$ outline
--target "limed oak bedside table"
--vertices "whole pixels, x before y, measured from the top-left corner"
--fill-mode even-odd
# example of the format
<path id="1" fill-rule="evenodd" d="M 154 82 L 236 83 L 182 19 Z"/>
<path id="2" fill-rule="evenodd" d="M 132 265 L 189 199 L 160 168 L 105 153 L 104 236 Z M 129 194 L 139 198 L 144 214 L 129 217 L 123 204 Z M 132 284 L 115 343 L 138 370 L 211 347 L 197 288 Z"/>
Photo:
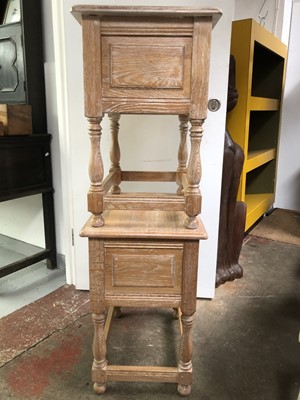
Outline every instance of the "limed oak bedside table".
<path id="1" fill-rule="evenodd" d="M 88 120 L 91 145 L 89 172 L 91 184 L 88 196 L 88 209 L 92 215 L 80 234 L 89 238 L 90 296 L 94 327 L 94 332 L 92 377 L 96 393 L 104 393 L 109 380 L 120 381 L 174 382 L 178 384 L 178 392 L 182 395 L 187 395 L 191 392 L 192 374 L 192 322 L 196 307 L 196 294 L 199 240 L 207 237 L 199 216 L 201 205 L 201 197 L 199 186 L 201 175 L 200 146 L 203 130 L 202 125 L 206 117 L 211 33 L 213 26 L 221 14 L 219 10 L 184 7 L 154 7 L 94 6 L 74 6 L 72 12 L 82 25 L 85 98 L 85 114 Z M 161 307 L 178 308 L 182 327 L 178 366 L 174 367 L 155 366 L 151 367 L 109 365 L 106 358 L 106 335 L 112 314 L 112 307 Z M 178 152 L 178 171 L 165 172 L 157 171 L 122 171 L 120 164 L 121 154 L 118 139 L 120 114 L 168 114 L 179 115 L 180 146 Z M 120 187 L 122 181 L 177 181 L 178 189 L 175 194 L 149 193 L 122 193 Z M 111 120 L 111 167 L 108 175 L 103 181 L 103 168 L 100 148 L 101 122 L 106 112 Z M 191 148 L 188 156 L 186 137 L 190 126 Z"/>

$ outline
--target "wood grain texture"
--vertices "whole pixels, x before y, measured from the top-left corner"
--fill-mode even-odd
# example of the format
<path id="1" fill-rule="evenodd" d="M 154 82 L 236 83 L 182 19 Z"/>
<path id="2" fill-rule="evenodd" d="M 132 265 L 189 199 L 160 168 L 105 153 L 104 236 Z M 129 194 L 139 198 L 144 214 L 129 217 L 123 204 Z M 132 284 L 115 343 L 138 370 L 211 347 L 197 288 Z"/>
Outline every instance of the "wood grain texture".
<path id="1" fill-rule="evenodd" d="M 32 110 L 30 105 L 22 104 L 0 104 L 0 120 L 4 135 L 27 135 L 32 134 Z"/>
<path id="2" fill-rule="evenodd" d="M 104 191 L 102 183 L 103 177 L 103 165 L 102 158 L 100 150 L 100 142 L 102 130 L 100 125 L 102 118 L 88 118 L 89 126 L 89 132 L 91 148 L 90 150 L 89 169 L 89 175 L 91 184 L 88 195 L 88 210 L 93 214 L 92 221 L 92 225 L 95 227 L 99 227 L 103 225 L 104 221 L 102 216 L 103 208 L 103 197 Z"/>
<path id="3" fill-rule="evenodd" d="M 104 198 L 104 210 L 130 210 L 169 211 L 185 211 L 185 199 L 181 196 L 177 196 L 170 194 L 162 194 L 156 193 L 149 195 L 145 193 L 123 193 L 117 196 L 107 194 Z"/>
<path id="4" fill-rule="evenodd" d="M 113 187 L 115 182 L 120 180 L 121 173 L 119 170 L 115 170 L 110 172 L 109 173 L 102 182 L 104 193 L 108 193 L 111 188 Z"/>
<path id="5" fill-rule="evenodd" d="M 191 150 L 188 164 L 187 173 L 187 177 L 188 187 L 185 192 L 186 208 L 186 212 L 188 217 L 185 223 L 185 226 L 190 229 L 195 229 L 197 225 L 197 221 L 196 217 L 201 211 L 201 195 L 199 187 L 202 171 L 201 166 L 200 149 L 200 145 L 202 140 L 203 130 L 202 125 L 204 120 L 193 120 L 192 118 L 191 123 L 190 135 L 191 143 Z"/>
<path id="6" fill-rule="evenodd" d="M 105 225 L 100 228 L 93 227 L 91 219 L 87 222 L 79 234 L 83 237 L 98 238 L 102 238 L 149 239 L 153 238 L 157 239 L 174 240 L 178 239 L 187 240 L 202 240 L 208 238 L 200 217 L 197 217 L 198 223 L 196 229 L 185 229 L 184 224 L 186 217 L 184 212 L 161 211 L 125 210 L 121 212 L 117 210 L 106 210 L 104 213 Z"/>
<path id="7" fill-rule="evenodd" d="M 88 242 L 89 244 L 89 266 L 90 288 L 90 297 L 91 311 L 95 313 L 100 312 L 104 312 L 105 307 L 104 298 L 105 278 L 104 259 L 105 255 L 104 250 L 104 243 L 102 240 L 90 238 Z"/>
<path id="8" fill-rule="evenodd" d="M 105 16 L 114 17 L 133 17 L 138 18 L 149 17 L 153 18 L 157 17 L 178 18 L 198 17 L 203 16 L 212 17 L 212 23 L 214 26 L 222 14 L 221 10 L 217 8 L 184 7 L 186 6 L 179 7 L 151 6 L 126 6 L 86 5 L 74 5 L 71 10 L 74 16 L 80 22 L 84 16 L 92 15 L 101 18 Z"/>
<path id="9" fill-rule="evenodd" d="M 138 181 L 159 182 L 175 182 L 176 177 L 176 173 L 171 171 L 170 172 L 164 171 L 166 172 L 154 171 L 122 171 L 122 181 Z"/>
<path id="10" fill-rule="evenodd" d="M 188 315 L 182 314 L 181 318 L 182 324 L 182 333 L 180 347 L 180 352 L 178 366 L 178 386 L 177 388 L 180 395 L 185 396 L 189 395 L 191 391 L 192 377 L 192 335 L 193 315 Z"/>
<path id="11" fill-rule="evenodd" d="M 166 100 L 166 99 L 126 98 L 125 97 L 120 99 L 116 97 L 112 98 L 103 97 L 103 109 L 107 112 L 112 112 L 124 114 L 147 114 L 170 115 L 174 115 L 189 113 L 190 103 L 189 99 L 172 99 Z"/>
<path id="12" fill-rule="evenodd" d="M 117 242 L 105 242 L 105 266 L 106 270 L 105 275 L 105 290 L 107 294 L 164 294 L 181 294 L 182 265 L 183 247 L 182 243 L 172 242 L 153 242 L 145 241 L 135 242 L 131 241 Z"/>
<path id="13" fill-rule="evenodd" d="M 187 166 L 188 155 L 187 140 L 186 142 L 188 130 L 189 124 L 188 126 L 189 119 L 188 115 L 181 115 L 179 116 L 180 126 L 180 143 L 178 151 L 178 166 L 176 174 L 176 182 L 178 186 L 177 194 L 182 195 L 184 194 L 183 177 L 187 170 L 186 166 Z"/>
<path id="14" fill-rule="evenodd" d="M 181 289 L 179 284 L 175 281 L 178 280 L 181 284 L 181 272 L 176 274 L 176 257 L 174 254 L 170 255 L 166 255 L 161 252 L 153 251 L 151 255 L 146 251 L 139 251 L 137 255 L 136 252 L 127 250 L 125 255 L 115 251 L 113 255 L 107 254 L 107 256 L 112 258 L 111 262 L 107 261 L 106 265 L 107 269 L 106 275 L 107 281 L 106 289 L 107 293 L 123 292 L 132 292 L 136 293 L 140 292 L 144 293 L 147 288 L 151 288 L 151 292 L 155 291 L 162 292 L 176 292 L 180 293 Z"/>
<path id="15" fill-rule="evenodd" d="M 92 369 L 92 380 L 94 383 L 94 389 L 96 393 L 101 394 L 105 392 L 106 388 L 106 368 L 107 364 L 106 355 L 106 342 L 104 334 L 105 314 L 103 313 L 93 313 L 92 316 L 94 327 L 93 349 L 93 353 L 94 359 Z"/>
<path id="16" fill-rule="evenodd" d="M 182 89 L 183 85 L 183 66 L 184 46 L 167 45 L 147 44 L 148 40 L 143 43 L 131 45 L 126 44 L 120 45 L 110 45 L 111 88 L 129 88 L 160 89 Z M 149 66 L 149 59 L 152 60 Z"/>
<path id="17" fill-rule="evenodd" d="M 195 241 L 186 241 L 184 244 L 183 269 L 182 290 L 182 299 L 181 310 L 183 314 L 187 315 L 191 315 L 195 313 L 196 309 L 196 303 L 197 281 L 198 267 L 199 247 L 199 243 Z"/>
<path id="18" fill-rule="evenodd" d="M 100 29 L 100 20 L 94 16 L 83 16 L 82 21 L 83 54 L 84 82 L 85 117 L 102 117 L 101 85 L 102 80 L 101 77 L 101 52 Z"/>
<path id="19" fill-rule="evenodd" d="M 178 381 L 177 377 L 178 373 L 176 368 L 172 367 L 138 366 L 121 366 L 107 365 L 107 380 L 117 381 L 138 382 L 152 382 L 175 383 Z"/>
<path id="20" fill-rule="evenodd" d="M 124 37 L 102 37 L 102 93 L 104 101 L 110 98 L 118 98 L 118 101 L 130 99 L 137 99 L 141 100 L 146 99 L 155 102 L 160 99 L 178 99 L 188 100 L 190 96 L 190 84 L 192 49 L 192 38 L 148 37 L 134 37 L 130 36 Z"/>
<path id="21" fill-rule="evenodd" d="M 104 328 L 104 334 L 105 340 L 107 340 L 109 333 L 110 328 L 114 315 L 115 311 L 115 307 L 109 307 L 107 313 Z"/>
<path id="22" fill-rule="evenodd" d="M 109 17 L 103 16 L 101 19 L 101 36 L 127 36 L 132 35 L 133 31 L 136 36 L 178 36 L 180 31 L 180 36 L 186 36 L 193 37 L 193 29 L 194 23 L 193 18 L 190 17 L 184 18 L 179 25 L 177 19 L 165 17 L 164 18 L 158 17 L 140 17 L 139 19 L 129 16 L 125 18 L 119 17 Z"/>
<path id="23" fill-rule="evenodd" d="M 211 42 L 211 36 L 212 24 L 211 17 L 203 18 L 195 18 L 194 28 L 193 43 L 192 70 L 191 73 L 191 101 L 189 115 L 191 119 L 205 119 L 207 114 L 208 90 L 209 68 L 210 59 L 208 56 L 210 52 Z"/>
<path id="24" fill-rule="evenodd" d="M 105 303 L 109 306 L 114 306 L 116 307 L 122 305 L 122 307 L 141 307 L 150 308 L 148 307 L 157 308 L 171 308 L 176 307 L 176 308 L 180 307 L 181 301 L 181 295 L 174 295 L 166 294 L 168 295 L 148 294 L 149 295 L 144 294 L 134 295 L 130 294 L 126 295 L 125 294 L 117 295 L 105 294 Z"/>
<path id="25" fill-rule="evenodd" d="M 119 126 L 120 114 L 110 113 L 109 115 L 111 134 L 110 160 L 111 160 L 110 172 L 119 172 L 115 176 L 115 180 L 111 192 L 115 194 L 120 194 L 121 190 L 119 186 L 121 182 L 121 176 L 120 159 L 121 155 L 118 137 L 119 133 Z"/>

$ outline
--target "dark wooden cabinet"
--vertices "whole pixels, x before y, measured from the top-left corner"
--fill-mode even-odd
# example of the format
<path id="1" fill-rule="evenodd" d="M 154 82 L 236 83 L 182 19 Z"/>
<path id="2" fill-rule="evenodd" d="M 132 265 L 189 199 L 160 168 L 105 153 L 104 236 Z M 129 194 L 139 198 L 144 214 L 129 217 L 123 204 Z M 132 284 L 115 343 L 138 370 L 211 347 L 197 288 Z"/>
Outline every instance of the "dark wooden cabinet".
<path id="1" fill-rule="evenodd" d="M 36 134 L 27 136 L 14 136 L 2 137 L 0 140 L 0 170 L 6 172 L 0 174 L 0 197 L 1 201 L 9 200 L 30 195 L 52 191 L 52 182 L 51 159 L 50 147 L 51 135 L 45 134 Z"/>
<path id="2" fill-rule="evenodd" d="M 50 147 L 51 135 L 47 134 L 34 134 L 36 135 L 24 136 L 0 137 L 0 170 L 2 171 L 0 175 L 0 202 L 37 194 L 42 194 L 43 202 L 44 229 L 45 237 L 45 249 L 31 256 L 6 266 L 0 269 L 0 278 L 28 266 L 45 259 L 47 260 L 47 266 L 51 269 L 55 268 L 57 264 L 56 257 L 56 246 L 54 216 L 53 190 L 52 179 L 51 154 Z"/>
<path id="3" fill-rule="evenodd" d="M 30 104 L 32 111 L 32 130 L 33 134 L 24 136 L 25 130 L 17 136 L 0 136 L 0 202 L 37 194 L 41 194 L 43 201 L 44 230 L 45 234 L 45 248 L 38 253 L 14 263 L 5 266 L 0 269 L 0 278 L 42 260 L 46 259 L 48 268 L 55 268 L 57 264 L 56 253 L 52 174 L 50 145 L 51 141 L 51 136 L 47 132 L 43 46 L 43 37 L 41 5 L 42 0 L 20 0 L 20 21 L 0 25 L 0 104 Z M 0 23 L 4 22 L 5 11 L 9 0 L 0 2 Z"/>
<path id="4" fill-rule="evenodd" d="M 7 104 L 29 104 L 32 108 L 32 117 L 33 133 L 47 132 L 44 68 L 43 47 L 43 35 L 41 11 L 41 0 L 20 0 L 21 14 L 21 21 L 7 24 L 0 25 L 0 103 Z M 6 2 L 4 0 L 0 12 L 3 18 Z"/>

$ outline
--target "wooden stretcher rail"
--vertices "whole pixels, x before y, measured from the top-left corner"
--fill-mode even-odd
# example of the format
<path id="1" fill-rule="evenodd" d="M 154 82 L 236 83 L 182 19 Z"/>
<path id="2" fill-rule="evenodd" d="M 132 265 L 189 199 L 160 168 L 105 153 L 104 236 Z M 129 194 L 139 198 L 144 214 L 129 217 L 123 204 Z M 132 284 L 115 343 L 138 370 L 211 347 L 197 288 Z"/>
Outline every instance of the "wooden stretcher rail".
<path id="1" fill-rule="evenodd" d="M 174 383 L 178 382 L 178 372 L 177 368 L 173 367 L 138 366 L 124 366 L 108 365 L 106 371 L 107 380 L 116 381 L 139 382 L 153 382 Z"/>
<path id="2" fill-rule="evenodd" d="M 187 176 L 185 172 L 184 174 L 182 174 L 181 178 L 181 182 L 184 189 L 185 191 L 188 187 L 188 185 Z"/>
<path id="3" fill-rule="evenodd" d="M 115 181 L 119 178 L 120 172 L 119 170 L 114 170 L 109 173 L 103 181 L 102 186 L 103 184 L 104 192 L 107 193 L 115 183 Z"/>
<path id="4" fill-rule="evenodd" d="M 157 382 L 174 383 L 178 382 L 178 369 L 175 367 L 149 366 L 134 366 L 112 365 L 108 365 L 106 369 L 106 374 L 107 380 L 118 381 L 124 381 L 133 382 L 137 381 L 144 382 Z M 108 310 L 105 324 L 104 331 L 105 338 L 107 338 L 112 320 L 114 315 L 114 311 L 115 307 L 110 306 Z M 178 315 L 180 316 L 180 311 Z"/>
<path id="5" fill-rule="evenodd" d="M 166 172 L 146 171 L 122 171 L 121 174 L 121 180 L 124 181 L 136 181 L 157 182 L 175 182 L 176 180 L 176 172 Z"/>
<path id="6" fill-rule="evenodd" d="M 109 195 L 104 196 L 104 210 L 154 210 L 177 211 L 184 211 L 185 207 L 185 200 L 183 196 L 155 194 L 152 193 L 148 194 L 136 194 L 138 193 L 130 194 L 126 193 L 122 193 L 118 195 Z"/>

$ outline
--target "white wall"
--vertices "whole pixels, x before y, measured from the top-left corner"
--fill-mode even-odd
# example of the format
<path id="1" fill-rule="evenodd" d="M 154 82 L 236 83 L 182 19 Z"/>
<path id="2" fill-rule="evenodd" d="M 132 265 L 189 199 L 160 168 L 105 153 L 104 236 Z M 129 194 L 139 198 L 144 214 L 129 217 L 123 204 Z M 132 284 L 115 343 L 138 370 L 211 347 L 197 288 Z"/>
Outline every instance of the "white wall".
<path id="1" fill-rule="evenodd" d="M 83 116 L 82 53 L 81 40 L 81 27 L 69 12 L 71 6 L 79 2 L 75 0 L 67 0 L 63 2 L 53 0 L 54 10 L 63 12 L 64 34 L 56 43 L 57 47 L 55 54 L 59 54 L 56 67 L 56 74 L 65 69 L 66 87 L 65 97 L 67 101 L 67 107 L 60 116 L 70 128 L 68 132 L 59 132 L 59 136 L 70 134 L 70 159 L 69 165 L 72 175 L 66 184 L 71 187 L 74 215 L 73 223 L 75 244 L 74 248 L 75 280 L 77 288 L 88 289 L 87 246 L 87 240 L 77 236 L 88 215 L 86 208 L 86 195 L 89 185 L 87 169 L 89 153 L 89 142 L 87 132 L 87 124 Z M 213 33 L 212 60 L 209 96 L 220 100 L 223 106 L 217 113 L 209 114 L 205 126 L 205 133 L 202 149 L 203 175 L 201 186 L 203 197 L 203 208 L 202 217 L 209 234 L 209 240 L 202 244 L 199 274 L 199 296 L 208 297 L 213 297 L 214 291 L 219 213 L 220 186 L 221 180 L 226 103 L 230 36 L 233 10 L 233 1 L 223 0 L 216 0 L 213 5 L 222 8 L 224 14 Z M 158 167 L 166 170 L 176 168 L 176 163 L 178 140 L 178 122 L 176 117 L 153 117 L 123 116 L 121 127 L 123 166 L 132 169 L 133 165 L 125 164 L 126 159 L 132 161 L 136 156 L 135 146 L 141 136 L 154 138 L 153 133 L 160 136 L 160 143 L 155 152 L 150 152 L 148 146 L 144 146 L 135 163 L 135 168 L 143 166 L 147 169 Z M 207 2 L 203 0 L 193 0 L 187 1 L 179 0 L 149 1 L 142 4 L 161 5 L 180 5 L 207 6 Z M 103 123 L 102 153 L 104 162 L 107 166 L 108 145 L 107 121 Z M 140 1 L 106 1 L 105 4 L 130 4 L 141 5 Z M 54 15 L 55 32 L 59 30 L 59 16 Z M 86 4 L 98 4 L 98 1 L 84 0 L 79 3 Z M 125 142 L 130 144 L 126 149 Z M 61 51 L 63 46 L 65 51 Z"/>
<path id="2" fill-rule="evenodd" d="M 284 0 L 266 0 L 266 3 L 262 0 L 253 0 L 250 2 L 247 0 L 236 0 L 235 3 L 234 20 L 238 20 L 243 19 L 252 18 L 263 25 L 264 27 L 278 37 L 281 38 L 282 27 L 284 10 Z"/>
<path id="3" fill-rule="evenodd" d="M 299 159 L 300 139 L 300 116 L 299 112 L 300 104 L 300 75 L 299 77 L 300 63 L 299 38 L 300 32 L 300 1 L 294 0 L 293 5 L 287 68 L 284 98 L 281 120 L 281 130 L 277 176 L 275 206 L 281 208 L 294 210 L 300 212 L 300 163 Z"/>
<path id="4" fill-rule="evenodd" d="M 41 247 L 45 247 L 42 206 L 42 195 L 35 195 L 28 197 L 22 198 L 0 203 L 0 234 L 22 241 Z"/>

